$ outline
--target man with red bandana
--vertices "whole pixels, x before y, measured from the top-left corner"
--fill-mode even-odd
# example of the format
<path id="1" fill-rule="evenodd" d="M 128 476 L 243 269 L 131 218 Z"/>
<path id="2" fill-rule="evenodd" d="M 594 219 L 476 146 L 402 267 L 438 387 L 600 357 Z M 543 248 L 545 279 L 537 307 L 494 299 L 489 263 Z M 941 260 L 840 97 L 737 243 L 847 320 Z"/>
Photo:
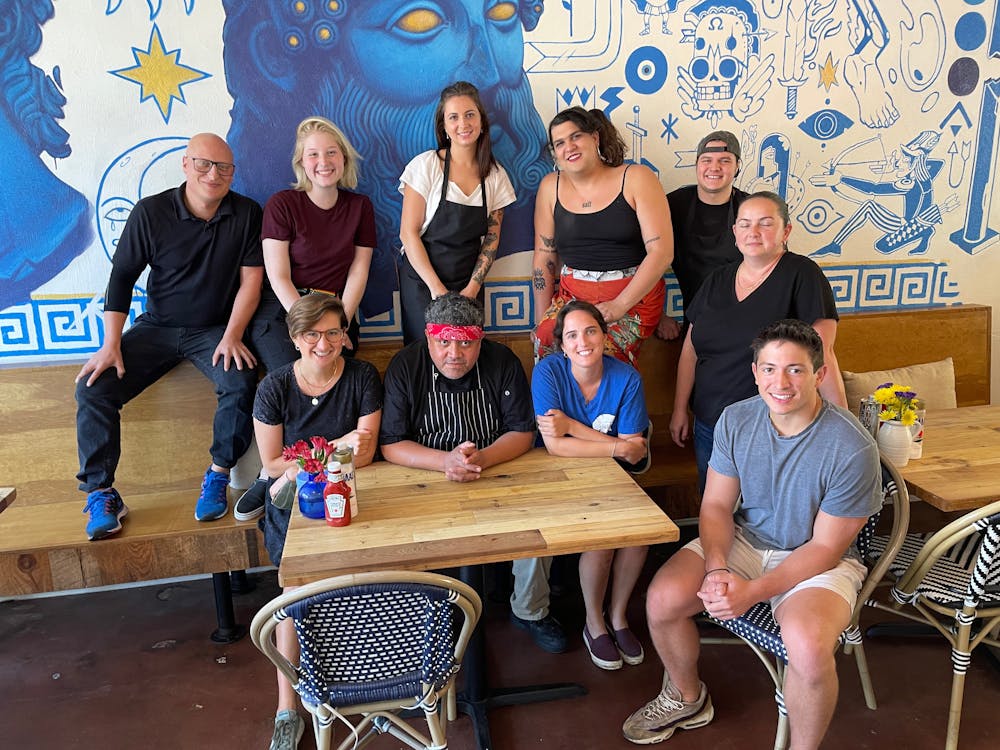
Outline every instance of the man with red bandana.
<path id="1" fill-rule="evenodd" d="M 432 301 L 425 311 L 426 339 L 406 346 L 395 355 L 386 370 L 380 445 L 384 457 L 392 463 L 443 472 L 451 481 L 466 482 L 478 480 L 483 469 L 517 458 L 534 446 L 535 420 L 528 381 L 518 358 L 507 346 L 483 338 L 483 312 L 479 303 L 452 291 Z M 555 654 L 566 650 L 566 639 L 561 626 L 549 612 L 548 574 L 551 558 L 514 560 L 515 585 L 511 601 L 513 623 L 527 630 L 540 648 Z"/>

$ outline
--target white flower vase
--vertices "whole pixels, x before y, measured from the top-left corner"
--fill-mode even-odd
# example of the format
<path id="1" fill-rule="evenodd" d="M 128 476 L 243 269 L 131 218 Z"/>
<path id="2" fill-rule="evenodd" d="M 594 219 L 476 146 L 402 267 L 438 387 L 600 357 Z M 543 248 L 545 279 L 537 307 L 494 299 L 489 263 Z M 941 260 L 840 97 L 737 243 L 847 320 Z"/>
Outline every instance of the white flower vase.
<path id="1" fill-rule="evenodd" d="M 877 443 L 882 455 L 898 468 L 905 467 L 909 462 L 912 439 L 911 429 L 897 420 L 888 420 L 881 423 L 877 436 Z"/>

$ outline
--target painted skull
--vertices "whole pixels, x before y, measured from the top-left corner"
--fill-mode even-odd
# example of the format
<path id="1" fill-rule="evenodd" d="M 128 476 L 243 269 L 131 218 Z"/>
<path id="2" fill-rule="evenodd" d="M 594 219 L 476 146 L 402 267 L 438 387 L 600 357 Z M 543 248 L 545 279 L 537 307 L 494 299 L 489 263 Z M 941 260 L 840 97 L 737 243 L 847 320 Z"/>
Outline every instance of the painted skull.
<path id="1" fill-rule="evenodd" d="M 699 18 L 694 31 L 694 50 L 689 71 L 697 86 L 695 97 L 703 110 L 730 110 L 736 87 L 747 69 L 750 53 L 747 34 L 750 30 L 746 22 L 741 16 L 723 12 L 709 12 Z"/>

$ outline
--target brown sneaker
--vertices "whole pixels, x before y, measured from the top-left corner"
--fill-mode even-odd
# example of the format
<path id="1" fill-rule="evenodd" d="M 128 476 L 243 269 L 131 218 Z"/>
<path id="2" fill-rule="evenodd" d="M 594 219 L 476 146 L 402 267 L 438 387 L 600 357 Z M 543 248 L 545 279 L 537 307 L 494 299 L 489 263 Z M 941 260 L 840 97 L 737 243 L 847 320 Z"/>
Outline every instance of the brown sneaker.
<path id="1" fill-rule="evenodd" d="M 623 734 L 626 739 L 635 744 L 651 744 L 658 743 L 670 738 L 676 729 L 694 729 L 708 724 L 714 718 L 714 709 L 704 683 L 700 683 L 700 692 L 697 700 L 692 702 L 684 702 L 679 690 L 670 681 L 655 698 L 630 716 L 623 725 Z"/>

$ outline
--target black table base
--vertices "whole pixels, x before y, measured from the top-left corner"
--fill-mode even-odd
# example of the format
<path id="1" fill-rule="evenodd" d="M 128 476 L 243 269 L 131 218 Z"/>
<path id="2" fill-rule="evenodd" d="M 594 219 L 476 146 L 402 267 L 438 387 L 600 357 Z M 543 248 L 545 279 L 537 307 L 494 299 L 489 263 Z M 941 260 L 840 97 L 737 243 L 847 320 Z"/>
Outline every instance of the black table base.
<path id="1" fill-rule="evenodd" d="M 557 683 L 494 689 L 488 687 L 485 650 L 484 623 L 481 619 L 470 639 L 463 662 L 464 685 L 457 697 L 457 708 L 472 719 L 477 749 L 482 750 L 492 750 L 493 746 L 489 728 L 488 711 L 494 708 L 543 702 L 586 695 L 586 689 L 578 683 Z M 459 571 L 459 578 L 474 589 L 485 603 L 484 565 L 462 566 Z"/>

